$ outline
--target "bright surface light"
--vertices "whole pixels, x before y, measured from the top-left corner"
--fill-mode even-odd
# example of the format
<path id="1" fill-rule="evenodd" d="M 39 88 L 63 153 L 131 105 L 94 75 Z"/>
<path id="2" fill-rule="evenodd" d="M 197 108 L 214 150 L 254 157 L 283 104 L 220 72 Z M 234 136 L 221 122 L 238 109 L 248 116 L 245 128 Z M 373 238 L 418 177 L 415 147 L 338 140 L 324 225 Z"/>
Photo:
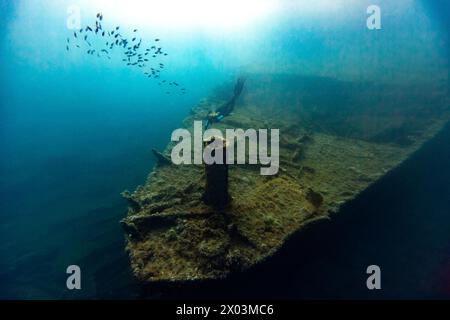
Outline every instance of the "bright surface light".
<path id="1" fill-rule="evenodd" d="M 119 21 L 144 26 L 152 26 L 168 28 L 190 28 L 194 27 L 207 28 L 232 28 L 241 27 L 267 16 L 273 11 L 275 6 L 278 1 L 274 0 L 96 0 L 87 2 L 87 5 L 94 9 L 100 10 L 105 16 L 113 17 Z"/>

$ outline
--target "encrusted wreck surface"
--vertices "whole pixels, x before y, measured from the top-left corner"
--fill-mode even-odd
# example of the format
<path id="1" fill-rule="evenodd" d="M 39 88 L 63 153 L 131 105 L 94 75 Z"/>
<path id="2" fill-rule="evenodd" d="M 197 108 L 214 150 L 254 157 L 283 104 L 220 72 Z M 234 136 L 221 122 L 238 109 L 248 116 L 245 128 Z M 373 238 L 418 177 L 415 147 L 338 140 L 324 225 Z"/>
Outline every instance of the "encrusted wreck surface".
<path id="1" fill-rule="evenodd" d="M 388 85 L 375 87 L 371 85 L 344 83 L 332 79 L 269 75 L 253 75 L 248 78 L 243 95 L 232 114 L 213 127 L 218 129 L 233 128 L 280 128 L 280 172 L 274 176 L 262 176 L 257 165 L 230 165 L 229 170 L 229 192 L 232 200 L 229 206 L 221 210 L 214 209 L 204 204 L 202 197 L 205 185 L 204 168 L 200 165 L 175 165 L 160 161 L 148 178 L 147 182 L 132 193 L 124 193 L 130 204 L 128 215 L 122 222 L 126 234 L 127 248 L 134 274 L 142 281 L 179 281 L 223 278 L 231 272 L 244 270 L 272 255 L 286 240 L 289 236 L 314 220 L 327 218 L 340 207 L 405 159 L 438 131 L 450 119 L 448 95 L 445 90 Z M 232 89 L 231 85 L 218 90 L 211 98 L 201 101 L 184 121 L 184 127 L 192 131 L 193 121 L 204 119 L 208 111 L 216 108 L 228 98 Z M 168 144 L 165 155 L 169 155 L 172 145 Z"/>

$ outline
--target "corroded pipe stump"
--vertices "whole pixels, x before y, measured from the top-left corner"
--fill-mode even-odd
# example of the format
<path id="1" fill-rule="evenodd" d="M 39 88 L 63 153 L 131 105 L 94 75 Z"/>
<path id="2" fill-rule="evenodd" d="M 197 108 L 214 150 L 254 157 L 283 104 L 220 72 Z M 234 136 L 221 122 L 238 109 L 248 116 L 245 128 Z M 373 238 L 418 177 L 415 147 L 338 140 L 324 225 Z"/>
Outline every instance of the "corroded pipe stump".
<path id="1" fill-rule="evenodd" d="M 226 140 L 219 138 L 211 137 L 203 141 L 205 148 L 214 148 L 211 152 L 211 156 L 215 157 L 220 148 L 222 150 L 222 163 L 205 164 L 205 173 L 206 181 L 205 190 L 203 196 L 203 201 L 208 205 L 218 208 L 222 208 L 227 206 L 231 199 L 231 198 L 228 192 L 228 166 L 226 163 Z M 221 139 L 222 142 L 221 147 L 217 149 L 217 144 L 213 144 L 218 141 L 216 139 Z"/>

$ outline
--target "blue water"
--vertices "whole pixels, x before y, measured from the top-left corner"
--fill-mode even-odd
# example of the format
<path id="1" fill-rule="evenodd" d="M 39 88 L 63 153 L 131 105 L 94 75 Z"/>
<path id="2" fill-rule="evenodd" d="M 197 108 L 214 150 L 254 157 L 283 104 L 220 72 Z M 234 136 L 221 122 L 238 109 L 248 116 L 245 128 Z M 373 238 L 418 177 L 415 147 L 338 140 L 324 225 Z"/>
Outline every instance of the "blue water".
<path id="1" fill-rule="evenodd" d="M 69 298 L 138 297 L 139 291 L 131 276 L 123 246 L 123 235 L 118 222 L 126 214 L 126 206 L 119 193 L 143 183 L 154 164 L 151 148 L 164 149 L 173 129 L 178 128 L 192 106 L 210 94 L 215 87 L 233 79 L 242 72 L 273 72 L 309 74 L 354 81 L 363 79 L 373 81 L 414 81 L 419 78 L 426 83 L 448 79 L 448 14 L 448 5 L 443 1 L 417 1 L 413 7 L 405 0 L 395 4 L 376 0 L 388 13 L 383 23 L 383 31 L 372 36 L 365 28 L 365 9 L 371 1 L 362 1 L 349 5 L 330 6 L 332 0 L 310 11 L 274 10 L 248 24 L 214 29 L 210 23 L 190 28 L 186 26 L 147 25 L 142 21 L 106 15 L 107 9 L 99 5 L 88 6 L 86 1 L 45 1 L 41 3 L 25 1 L 0 1 L 0 17 L 3 25 L 0 37 L 0 145 L 2 152 L 0 162 L 0 298 Z M 127 30 L 139 28 L 144 40 L 160 37 L 169 54 L 164 60 L 168 77 L 184 85 L 189 93 L 184 95 L 174 92 L 170 94 L 137 71 L 128 67 L 116 55 L 110 60 L 88 56 L 84 52 L 65 49 L 66 39 L 72 32 L 66 28 L 67 6 L 77 3 L 82 9 L 82 24 L 92 23 L 98 10 L 105 10 L 105 24 L 118 25 Z M 83 290 L 71 293 L 65 289 L 65 267 L 76 263 L 83 269 Z M 444 226 L 449 217 L 437 215 Z"/>

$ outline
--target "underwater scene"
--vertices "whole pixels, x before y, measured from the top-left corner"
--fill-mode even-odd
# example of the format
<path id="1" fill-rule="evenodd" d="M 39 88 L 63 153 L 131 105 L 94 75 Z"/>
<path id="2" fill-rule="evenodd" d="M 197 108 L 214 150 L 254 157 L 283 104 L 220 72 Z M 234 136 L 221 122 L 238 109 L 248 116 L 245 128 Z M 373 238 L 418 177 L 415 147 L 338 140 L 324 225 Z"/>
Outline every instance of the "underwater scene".
<path id="1" fill-rule="evenodd" d="M 0 147 L 0 300 L 156 299 L 450 299 L 450 187 L 449 2 L 436 0 L 165 0 L 69 0 L 0 0 L 2 31 L 0 38 Z"/>

